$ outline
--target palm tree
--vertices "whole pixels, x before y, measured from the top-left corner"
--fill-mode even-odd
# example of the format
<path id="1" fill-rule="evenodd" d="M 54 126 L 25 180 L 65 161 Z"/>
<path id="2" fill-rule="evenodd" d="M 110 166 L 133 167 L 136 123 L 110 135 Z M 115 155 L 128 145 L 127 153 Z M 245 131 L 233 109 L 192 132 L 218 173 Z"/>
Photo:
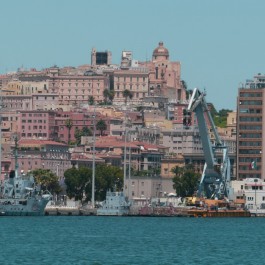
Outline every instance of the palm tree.
<path id="1" fill-rule="evenodd" d="M 103 94 L 104 99 L 104 103 L 106 104 L 110 94 L 110 91 L 108 89 L 104 89 Z"/>
<path id="2" fill-rule="evenodd" d="M 88 101 L 89 105 L 94 105 L 94 103 L 95 101 L 93 96 L 89 96 Z"/>
<path id="3" fill-rule="evenodd" d="M 68 129 L 68 145 L 70 142 L 71 134 L 70 134 L 72 126 L 73 126 L 73 121 L 71 119 L 67 119 L 65 122 L 65 125 Z"/>
<path id="4" fill-rule="evenodd" d="M 128 98 L 132 99 L 133 97 L 133 95 L 131 91 L 127 89 L 126 88 L 123 92 L 123 96 L 125 99 L 125 103 L 127 106 L 127 102 Z"/>
<path id="5" fill-rule="evenodd" d="M 109 92 L 109 100 L 112 102 L 115 96 L 115 92 L 112 90 L 110 91 Z"/>
<path id="6" fill-rule="evenodd" d="M 103 133 L 103 130 L 104 132 L 107 128 L 107 125 L 104 120 L 100 119 L 97 123 L 96 125 L 96 129 L 100 131 L 102 137 Z"/>

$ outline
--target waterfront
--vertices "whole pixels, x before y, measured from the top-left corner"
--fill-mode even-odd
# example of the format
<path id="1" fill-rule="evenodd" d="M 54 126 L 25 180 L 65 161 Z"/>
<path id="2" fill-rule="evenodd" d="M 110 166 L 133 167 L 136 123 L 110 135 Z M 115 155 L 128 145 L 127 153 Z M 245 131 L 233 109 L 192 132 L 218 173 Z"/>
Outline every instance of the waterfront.
<path id="1" fill-rule="evenodd" d="M 178 218 L 166 217 L 162 218 L 146 217 L 117 217 L 75 216 L 67 217 L 63 216 L 55 217 L 1 217 L 1 238 L 1 249 L 0 264 L 90 264 L 94 265 L 109 264 L 160 264 L 168 265 L 173 264 L 262 264 L 265 256 L 262 246 L 264 241 L 263 231 L 265 227 L 264 218 Z"/>

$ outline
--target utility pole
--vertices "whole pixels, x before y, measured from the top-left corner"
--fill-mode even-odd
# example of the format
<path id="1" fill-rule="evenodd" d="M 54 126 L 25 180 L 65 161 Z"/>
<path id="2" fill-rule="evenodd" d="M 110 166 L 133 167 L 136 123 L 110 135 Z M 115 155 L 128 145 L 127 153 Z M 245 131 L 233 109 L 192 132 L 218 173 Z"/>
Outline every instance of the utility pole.
<path id="1" fill-rule="evenodd" d="M 126 165 L 127 163 L 126 158 L 127 154 L 126 150 L 127 152 L 127 133 L 126 122 L 125 125 L 125 136 L 124 151 L 124 170 L 123 185 L 123 192 L 125 196 L 125 190 L 126 184 L 125 186 L 126 176 L 126 169 L 127 165 Z"/>
<path id="2" fill-rule="evenodd" d="M 91 204 L 93 210 L 95 207 L 95 128 L 96 130 L 95 123 L 95 104 L 94 106 L 93 123 L 93 152 L 92 169 L 92 193 Z"/>

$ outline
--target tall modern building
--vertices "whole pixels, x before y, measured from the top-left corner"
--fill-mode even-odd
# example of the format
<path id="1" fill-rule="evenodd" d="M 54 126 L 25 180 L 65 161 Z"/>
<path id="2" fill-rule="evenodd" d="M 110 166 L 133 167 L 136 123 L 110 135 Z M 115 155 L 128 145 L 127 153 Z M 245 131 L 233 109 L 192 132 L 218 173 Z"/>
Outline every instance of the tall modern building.
<path id="1" fill-rule="evenodd" d="M 238 91 L 237 114 L 237 179 L 254 178 L 258 178 L 265 179 L 265 135 L 262 130 L 265 115 L 265 75 L 257 74 L 259 75 L 254 76 L 253 80 L 247 80 L 246 83 L 241 86 Z"/>

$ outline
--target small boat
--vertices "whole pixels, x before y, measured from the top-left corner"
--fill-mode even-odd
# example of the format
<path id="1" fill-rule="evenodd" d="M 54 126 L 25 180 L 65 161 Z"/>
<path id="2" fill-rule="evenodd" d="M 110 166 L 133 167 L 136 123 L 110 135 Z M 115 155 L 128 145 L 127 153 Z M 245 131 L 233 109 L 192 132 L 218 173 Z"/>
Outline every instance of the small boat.
<path id="1" fill-rule="evenodd" d="M 100 216 L 125 216 L 129 214 L 130 207 L 130 203 L 125 197 L 123 192 L 116 192 L 107 191 L 106 198 L 107 199 L 103 202 L 101 207 L 97 209 L 97 215 Z"/>

